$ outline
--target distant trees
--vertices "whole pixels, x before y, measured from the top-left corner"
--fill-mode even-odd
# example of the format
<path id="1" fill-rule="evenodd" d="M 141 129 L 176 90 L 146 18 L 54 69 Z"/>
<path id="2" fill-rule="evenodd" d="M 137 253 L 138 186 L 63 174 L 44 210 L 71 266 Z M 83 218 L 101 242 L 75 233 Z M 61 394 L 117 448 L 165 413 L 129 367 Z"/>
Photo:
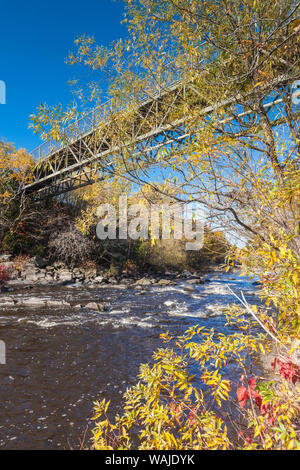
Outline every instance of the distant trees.
<path id="1" fill-rule="evenodd" d="M 23 189 L 23 185 L 31 181 L 34 164 L 32 156 L 23 149 L 17 150 L 14 145 L 2 140 L 0 143 L 0 237 L 1 249 L 14 254 L 29 253 L 33 255 L 44 255 L 47 250 L 47 244 L 51 234 L 62 229 L 71 216 L 71 212 L 61 202 L 53 200 L 39 202 L 34 200 L 34 195 L 24 194 Z"/>

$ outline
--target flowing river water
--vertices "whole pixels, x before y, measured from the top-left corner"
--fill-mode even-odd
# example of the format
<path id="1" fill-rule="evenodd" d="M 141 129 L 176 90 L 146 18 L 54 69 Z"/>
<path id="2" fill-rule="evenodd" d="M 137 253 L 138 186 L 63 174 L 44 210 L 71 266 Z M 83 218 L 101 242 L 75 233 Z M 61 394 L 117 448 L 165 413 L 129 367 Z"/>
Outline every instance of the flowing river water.
<path id="1" fill-rule="evenodd" d="M 14 297 L 34 297 L 67 301 L 71 306 L 44 308 L 15 308 L 5 307 L 0 310 L 0 339 L 6 343 L 7 352 L 6 365 L 0 365 L 0 449 L 63 449 L 78 448 L 86 430 L 92 428 L 93 401 L 105 398 L 110 399 L 113 411 L 119 411 L 122 394 L 126 388 L 135 383 L 140 364 L 151 360 L 154 350 L 161 345 L 160 334 L 168 330 L 174 334 L 180 334 L 191 325 L 200 324 L 229 334 L 233 330 L 225 324 L 224 307 L 237 301 L 230 292 L 228 286 L 236 292 L 244 291 L 249 302 L 255 302 L 255 287 L 244 278 L 237 275 L 211 273 L 205 277 L 211 281 L 201 285 L 194 285 L 194 292 L 184 291 L 185 282 L 181 281 L 176 285 L 167 287 L 151 286 L 141 290 L 120 285 L 89 288 L 70 286 L 58 287 L 36 286 L 31 289 L 19 288 L 13 293 Z M 92 301 L 105 302 L 109 307 L 107 312 L 97 312 L 87 309 L 74 309 L 75 304 L 85 304 Z M 87 440 L 91 436 L 87 431 Z"/>

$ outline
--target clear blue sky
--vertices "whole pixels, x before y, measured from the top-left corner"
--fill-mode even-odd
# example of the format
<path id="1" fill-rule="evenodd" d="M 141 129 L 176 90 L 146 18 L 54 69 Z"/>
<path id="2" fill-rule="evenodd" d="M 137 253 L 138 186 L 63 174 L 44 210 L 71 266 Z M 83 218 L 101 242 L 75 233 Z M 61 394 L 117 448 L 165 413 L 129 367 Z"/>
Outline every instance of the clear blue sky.
<path id="1" fill-rule="evenodd" d="M 123 5 L 121 1 L 103 0 L 9 0 L 0 4 L 0 80 L 5 81 L 7 89 L 6 104 L 0 104 L 0 138 L 4 137 L 10 142 L 15 143 L 17 147 L 24 147 L 29 151 L 39 145 L 40 141 L 39 136 L 34 136 L 32 130 L 28 129 L 29 115 L 43 102 L 53 105 L 59 102 L 66 104 L 72 99 L 67 81 L 76 76 L 76 70 L 65 63 L 65 58 L 73 47 L 73 42 L 77 35 L 85 34 L 95 36 L 97 42 L 107 45 L 113 40 L 126 35 L 126 28 L 120 24 L 122 19 Z"/>

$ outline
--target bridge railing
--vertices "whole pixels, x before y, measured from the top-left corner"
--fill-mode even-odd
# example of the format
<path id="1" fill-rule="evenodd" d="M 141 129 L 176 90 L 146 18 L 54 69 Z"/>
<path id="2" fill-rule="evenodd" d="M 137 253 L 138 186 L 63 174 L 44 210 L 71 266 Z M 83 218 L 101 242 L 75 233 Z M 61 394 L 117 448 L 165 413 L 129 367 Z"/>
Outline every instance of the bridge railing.
<path id="1" fill-rule="evenodd" d="M 91 111 L 82 115 L 79 112 L 72 121 L 61 132 L 58 139 L 50 138 L 35 149 L 31 153 L 36 162 L 43 160 L 67 145 L 77 140 L 81 137 L 95 130 L 100 124 L 108 120 L 111 115 L 112 105 L 112 100 L 110 100 L 97 107 L 92 109 Z"/>
<path id="2" fill-rule="evenodd" d="M 111 119 L 112 115 L 116 110 L 120 111 L 122 110 L 114 105 L 113 99 L 111 99 L 96 107 L 87 113 L 77 114 L 70 124 L 64 128 L 57 139 L 50 138 L 35 149 L 31 153 L 34 159 L 37 163 L 49 157 L 67 145 L 78 140 L 85 135 L 93 132 L 99 125 L 107 122 Z M 170 91 L 175 89 L 182 84 L 180 80 L 174 80 L 173 82 L 163 88 L 159 88 L 156 92 L 147 95 L 138 102 L 137 108 L 142 106 L 166 94 Z"/>

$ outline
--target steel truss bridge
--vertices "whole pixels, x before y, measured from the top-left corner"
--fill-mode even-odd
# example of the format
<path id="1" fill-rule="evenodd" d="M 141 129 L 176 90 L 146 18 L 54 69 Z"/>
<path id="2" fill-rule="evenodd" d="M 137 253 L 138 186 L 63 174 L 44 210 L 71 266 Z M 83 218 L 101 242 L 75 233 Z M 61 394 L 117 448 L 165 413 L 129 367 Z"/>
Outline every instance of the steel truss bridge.
<path id="1" fill-rule="evenodd" d="M 171 86 L 140 102 L 132 109 L 128 120 L 128 113 L 124 113 L 124 118 L 119 119 L 123 112 L 112 108 L 112 102 L 107 103 L 93 110 L 82 118 L 74 121 L 67 129 L 61 140 L 45 142 L 32 153 L 37 163 L 34 169 L 33 180 L 22 188 L 27 193 L 33 193 L 37 199 L 52 196 L 56 196 L 93 183 L 95 176 L 104 178 L 115 172 L 111 163 L 113 155 L 123 156 L 128 152 L 132 155 L 148 155 L 153 162 L 160 149 L 164 147 L 172 151 L 177 149 L 191 136 L 187 124 L 191 118 L 192 109 L 200 109 L 200 115 L 209 115 L 220 107 L 233 105 L 237 104 L 237 98 L 232 98 L 212 106 L 208 106 L 194 82 L 185 84 L 178 82 Z M 264 105 L 266 110 L 282 101 L 278 99 Z M 239 113 L 240 117 L 252 114 L 250 109 Z M 282 77 L 278 82 L 286 82 Z M 226 122 L 234 119 L 229 117 Z M 187 100 L 190 105 L 186 106 Z"/>

